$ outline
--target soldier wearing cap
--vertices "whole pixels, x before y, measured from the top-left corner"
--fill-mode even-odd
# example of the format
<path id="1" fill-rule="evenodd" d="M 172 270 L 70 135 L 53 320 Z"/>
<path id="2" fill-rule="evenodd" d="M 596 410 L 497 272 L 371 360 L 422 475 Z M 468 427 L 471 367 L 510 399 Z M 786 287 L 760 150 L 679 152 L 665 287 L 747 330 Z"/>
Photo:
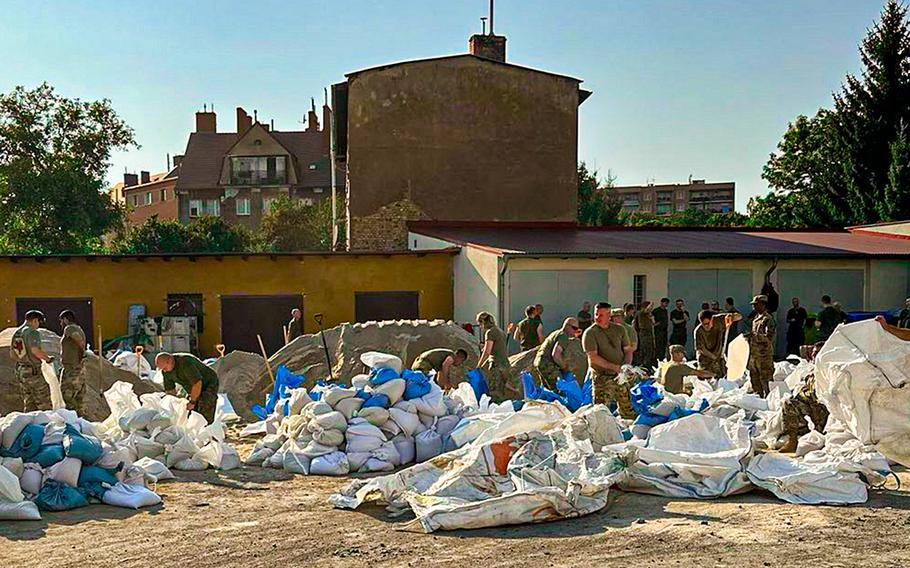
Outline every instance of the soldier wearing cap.
<path id="1" fill-rule="evenodd" d="M 632 363 L 633 356 L 638 346 L 638 335 L 632 325 L 626 323 L 626 311 L 622 308 L 611 308 L 611 322 L 616 325 L 622 328 L 628 340 L 628 346 L 624 347 L 624 356 L 625 354 L 624 364 L 628 365 Z"/>
<path id="2" fill-rule="evenodd" d="M 14 332 L 10 346 L 11 355 L 16 364 L 16 375 L 19 380 L 24 411 L 51 410 L 52 406 L 49 387 L 41 372 L 41 361 L 51 364 L 52 358 L 41 347 L 41 336 L 38 329 L 45 320 L 44 314 L 37 310 L 31 310 L 26 313 L 24 323 Z"/>
<path id="3" fill-rule="evenodd" d="M 753 391 L 761 397 L 766 397 L 769 391 L 769 384 L 774 374 L 774 344 L 776 332 L 776 322 L 773 316 L 767 309 L 767 297 L 763 295 L 753 297 L 752 301 L 754 316 L 751 323 L 751 329 L 742 335 L 748 340 L 750 348 L 748 367 Z"/>

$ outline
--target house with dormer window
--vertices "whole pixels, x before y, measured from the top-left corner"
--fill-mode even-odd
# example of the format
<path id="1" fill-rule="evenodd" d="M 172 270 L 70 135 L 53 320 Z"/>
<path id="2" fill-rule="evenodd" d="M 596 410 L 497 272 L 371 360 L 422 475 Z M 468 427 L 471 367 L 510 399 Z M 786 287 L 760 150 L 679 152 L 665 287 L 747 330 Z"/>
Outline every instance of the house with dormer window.
<path id="1" fill-rule="evenodd" d="M 236 132 L 218 132 L 216 112 L 207 109 L 196 113 L 196 126 L 188 141 L 184 155 L 174 158 L 179 165 L 179 177 L 176 187 L 178 218 L 183 224 L 203 215 L 219 216 L 231 223 L 255 229 L 276 200 L 283 196 L 313 204 L 331 196 L 330 142 L 329 129 L 331 117 L 328 106 L 323 106 L 323 125 L 321 129 L 314 102 L 308 114 L 306 130 L 300 131 L 277 131 L 273 125 L 260 122 L 238 106 L 236 110 Z M 341 191 L 344 187 L 344 173 L 336 174 L 336 187 Z"/>

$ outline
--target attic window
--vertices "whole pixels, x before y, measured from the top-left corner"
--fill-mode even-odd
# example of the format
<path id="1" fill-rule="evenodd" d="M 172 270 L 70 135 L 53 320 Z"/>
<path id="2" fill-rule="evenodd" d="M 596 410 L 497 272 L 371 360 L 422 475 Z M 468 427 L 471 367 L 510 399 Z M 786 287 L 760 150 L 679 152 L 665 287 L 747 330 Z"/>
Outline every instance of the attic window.
<path id="1" fill-rule="evenodd" d="M 262 144 L 262 140 L 261 139 L 257 139 L 254 141 L 254 145 L 259 146 L 263 145 Z"/>

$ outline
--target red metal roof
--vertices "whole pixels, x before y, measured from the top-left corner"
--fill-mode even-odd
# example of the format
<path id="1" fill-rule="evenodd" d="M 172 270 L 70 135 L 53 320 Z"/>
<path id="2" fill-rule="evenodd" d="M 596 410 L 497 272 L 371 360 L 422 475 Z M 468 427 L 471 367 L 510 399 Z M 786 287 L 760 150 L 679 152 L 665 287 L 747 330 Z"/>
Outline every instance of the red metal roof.
<path id="1" fill-rule="evenodd" d="M 746 230 L 742 229 L 624 227 L 620 228 L 587 228 L 545 225 L 535 227 L 524 225 L 450 225 L 419 222 L 408 225 L 412 232 L 460 245 L 488 250 L 500 254 L 536 256 L 653 257 L 879 257 L 905 257 L 910 261 L 910 241 L 889 238 L 868 233 L 837 231 Z"/>

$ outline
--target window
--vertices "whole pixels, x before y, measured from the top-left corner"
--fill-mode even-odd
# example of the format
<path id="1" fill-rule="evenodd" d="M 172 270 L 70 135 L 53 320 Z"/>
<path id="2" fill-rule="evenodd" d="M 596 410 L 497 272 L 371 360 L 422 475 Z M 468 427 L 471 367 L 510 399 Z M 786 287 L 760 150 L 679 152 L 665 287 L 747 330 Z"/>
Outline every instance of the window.
<path id="1" fill-rule="evenodd" d="M 159 201 L 165 201 L 167 198 L 167 190 L 162 188 L 159 192 Z"/>
<path id="2" fill-rule="evenodd" d="M 633 303 L 638 306 L 645 300 L 646 294 L 646 275 L 634 275 L 633 280 Z"/>
<path id="3" fill-rule="evenodd" d="M 661 191 L 656 194 L 657 196 L 656 201 L 659 203 L 671 202 L 673 197 L 673 191 Z"/>
<path id="4" fill-rule="evenodd" d="M 667 203 L 657 202 L 655 209 L 655 213 L 659 215 L 663 215 L 672 213 L 672 203 Z"/>
<path id="5" fill-rule="evenodd" d="M 194 218 L 199 216 L 203 214 L 203 204 L 202 200 L 196 199 L 191 199 L 189 202 L 189 217 Z"/>
<path id="6" fill-rule="evenodd" d="M 145 193 L 145 197 L 144 204 L 147 205 L 151 205 L 153 202 L 153 197 L 152 192 L 147 192 Z"/>
<path id="7" fill-rule="evenodd" d="M 677 210 L 678 212 L 682 212 L 686 211 L 687 207 L 687 203 L 681 202 L 677 204 Z"/>
<path id="8" fill-rule="evenodd" d="M 265 156 L 263 157 L 241 157 L 231 158 L 231 165 L 230 184 L 235 185 L 282 185 L 287 183 L 286 156 Z"/>
<path id="9" fill-rule="evenodd" d="M 135 195 L 131 196 L 131 203 L 133 207 L 137 207 L 139 204 L 139 200 L 138 195 Z"/>
<path id="10" fill-rule="evenodd" d="M 250 216 L 250 198 L 246 197 L 238 197 L 235 202 L 236 204 L 236 215 L 241 216 Z"/>
<path id="11" fill-rule="evenodd" d="M 208 199 L 204 201 L 203 210 L 203 214 L 211 216 L 220 216 L 220 199 Z"/>

